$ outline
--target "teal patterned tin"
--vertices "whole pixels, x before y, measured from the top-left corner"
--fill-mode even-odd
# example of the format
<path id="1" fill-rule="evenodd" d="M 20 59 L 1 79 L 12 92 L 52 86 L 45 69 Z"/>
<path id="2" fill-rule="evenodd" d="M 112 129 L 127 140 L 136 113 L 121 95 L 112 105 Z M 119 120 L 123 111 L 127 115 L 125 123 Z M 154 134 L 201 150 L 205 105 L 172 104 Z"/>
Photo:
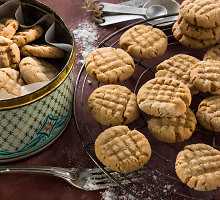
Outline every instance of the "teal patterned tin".
<path id="1" fill-rule="evenodd" d="M 72 109 L 73 87 L 74 87 L 73 80 L 73 66 L 75 58 L 75 51 L 74 40 L 69 32 L 67 27 L 61 18 L 51 9 L 38 1 L 33 0 L 29 1 L 25 0 L 20 2 L 25 4 L 26 8 L 30 9 L 42 16 L 46 13 L 52 14 L 55 16 L 56 30 L 58 30 L 58 35 L 62 35 L 65 41 L 60 41 L 71 45 L 72 47 L 71 51 L 67 53 L 64 59 L 59 63 L 62 67 L 57 77 L 42 88 L 29 94 L 16 98 L 0 101 L 0 163 L 18 160 L 34 154 L 46 148 L 58 138 L 64 130 L 68 123 L 71 117 Z"/>

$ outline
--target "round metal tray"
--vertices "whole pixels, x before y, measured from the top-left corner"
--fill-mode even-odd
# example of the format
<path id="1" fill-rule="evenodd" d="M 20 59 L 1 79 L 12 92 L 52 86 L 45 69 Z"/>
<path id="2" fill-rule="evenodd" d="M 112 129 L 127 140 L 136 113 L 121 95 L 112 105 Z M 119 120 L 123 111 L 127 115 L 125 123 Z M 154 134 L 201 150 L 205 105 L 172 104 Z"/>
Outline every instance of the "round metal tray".
<path id="1" fill-rule="evenodd" d="M 88 77 L 85 70 L 85 66 L 83 65 L 77 77 L 74 93 L 73 111 L 73 115 L 82 145 L 87 153 L 97 166 L 101 168 L 111 180 L 117 183 L 121 187 L 118 187 L 119 193 L 128 193 L 136 199 L 163 199 L 182 200 L 199 199 L 206 200 L 211 199 L 216 200 L 220 198 L 220 190 L 205 192 L 200 192 L 190 188 L 179 180 L 175 172 L 175 162 L 177 154 L 187 145 L 197 143 L 204 143 L 210 145 L 219 150 L 220 150 L 220 135 L 203 129 L 198 123 L 196 129 L 191 138 L 186 141 L 180 143 L 170 144 L 163 143 L 155 139 L 149 131 L 147 127 L 147 115 L 142 112 L 139 118 L 135 121 L 127 126 L 131 129 L 136 129 L 145 135 L 148 139 L 151 145 L 152 151 L 152 155 L 148 163 L 140 170 L 133 173 L 133 177 L 142 177 L 141 181 L 134 182 L 129 179 L 126 174 L 118 173 L 118 176 L 126 177 L 130 183 L 125 185 L 121 185 L 117 178 L 113 178 L 104 168 L 104 167 L 97 159 L 94 152 L 94 141 L 100 133 L 108 127 L 98 124 L 88 111 L 87 102 L 89 96 L 93 90 L 102 85 L 101 83 L 93 80 Z M 168 40 L 168 47 L 164 55 L 154 59 L 148 60 L 135 60 L 136 67 L 135 72 L 131 78 L 120 84 L 125 86 L 135 93 L 136 93 L 145 82 L 153 78 L 156 71 L 155 69 L 158 64 L 164 60 L 179 53 L 185 53 L 196 57 L 202 60 L 204 53 L 207 49 L 199 50 L 195 50 L 187 48 L 179 44 L 174 38 L 172 34 L 172 25 L 159 28 L 166 33 Z M 99 44 L 98 48 L 110 46 L 116 48 L 120 48 L 119 43 L 119 39 L 122 33 L 131 27 L 138 24 L 148 24 L 149 19 L 134 23 L 119 30 L 109 36 Z M 201 93 L 193 96 L 190 108 L 195 112 L 201 100 L 205 98 L 204 94 Z M 169 15 L 164 17 L 175 16 L 173 15 Z"/>

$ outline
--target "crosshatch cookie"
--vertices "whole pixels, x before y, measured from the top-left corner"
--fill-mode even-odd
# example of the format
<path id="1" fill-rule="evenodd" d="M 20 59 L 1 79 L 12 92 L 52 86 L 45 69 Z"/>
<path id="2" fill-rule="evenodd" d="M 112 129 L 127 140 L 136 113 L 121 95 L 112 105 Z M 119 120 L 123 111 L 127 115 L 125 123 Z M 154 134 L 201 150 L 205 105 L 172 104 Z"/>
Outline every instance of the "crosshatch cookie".
<path id="1" fill-rule="evenodd" d="M 14 35 L 16 32 L 18 28 L 19 24 L 17 21 L 17 20 L 10 18 L 3 18 L 1 19 L 0 20 L 0 36 L 3 36 L 9 39 L 11 39 Z"/>
<path id="2" fill-rule="evenodd" d="M 220 61 L 210 60 L 206 60 L 208 61 L 201 61 L 196 64 L 190 75 L 191 82 L 195 85 L 198 90 L 205 93 L 208 92 L 212 94 L 220 94 Z"/>
<path id="3" fill-rule="evenodd" d="M 212 96 L 205 99 L 199 104 L 198 110 L 196 114 L 198 120 L 201 125 L 208 130 L 216 132 L 220 132 L 220 95 L 216 95 L 218 96 Z"/>
<path id="4" fill-rule="evenodd" d="M 147 139 L 143 134 L 136 130 L 131 130 L 126 126 L 115 126 L 107 129 L 98 136 L 95 142 L 95 152 L 98 159 L 107 167 L 115 171 L 126 173 L 132 172 L 137 170 L 143 167 L 147 163 L 151 156 L 151 147 Z"/>
<path id="5" fill-rule="evenodd" d="M 220 25 L 216 26 L 212 28 L 205 28 L 189 24 L 188 22 L 184 20 L 184 19 L 180 14 L 177 20 L 177 24 L 178 24 L 180 29 L 182 33 L 183 34 L 188 36 L 192 38 L 194 38 L 200 40 L 215 39 L 217 42 L 220 38 Z"/>
<path id="6" fill-rule="evenodd" d="M 183 114 L 177 117 L 163 117 L 165 118 L 151 116 L 147 123 L 148 123 L 148 128 L 149 130 L 155 138 L 163 142 L 168 143 L 172 143 L 181 142 L 190 138 L 192 134 L 195 130 L 197 122 L 196 118 L 194 114 L 191 110 L 190 108 L 187 108 L 186 112 Z"/>
<path id="7" fill-rule="evenodd" d="M 191 24 L 207 28 L 214 27 L 218 25 L 220 25 L 220 1 L 218 0 L 184 0 L 180 7 L 180 13 L 184 18 L 185 20 Z"/>
<path id="8" fill-rule="evenodd" d="M 111 83 L 110 84 L 124 81 L 130 77 L 134 72 L 135 66 L 133 59 L 128 53 L 121 49 L 117 48 L 108 47 L 104 47 L 95 50 L 90 53 L 86 61 L 85 67 L 88 74 L 92 79 L 97 80 L 101 82 L 107 84 Z"/>
<path id="9" fill-rule="evenodd" d="M 137 105 L 137 99 L 136 94 L 132 93 L 129 89 L 123 86 L 117 85 L 105 85 L 98 88 L 92 92 L 88 99 L 88 108 L 90 112 L 93 116 L 100 124 L 107 125 L 118 125 L 131 123 L 133 121 L 139 116 L 139 109 Z"/>
<path id="10" fill-rule="evenodd" d="M 0 71 L 0 92 L 11 94 L 18 96 L 22 95 L 21 94 L 21 85 L 19 83 L 20 76 L 18 71 L 10 68 L 1 68 Z"/>
<path id="11" fill-rule="evenodd" d="M 174 56 L 166 60 L 165 60 L 156 67 L 157 72 L 158 71 L 155 75 L 155 77 L 164 77 L 174 78 L 178 80 L 183 82 L 190 90 L 192 94 L 192 95 L 198 93 L 198 91 L 195 87 L 191 82 L 190 80 L 190 76 L 191 70 L 192 70 L 194 65 L 200 61 L 200 60 L 192 56 L 184 54 L 178 54 Z"/>
<path id="12" fill-rule="evenodd" d="M 7 68 L 5 67 L 13 68 L 13 69 L 17 68 L 20 61 L 20 51 L 17 45 L 12 42 L 13 41 L 9 39 L 2 36 L 0 36 L 0 68 Z"/>
<path id="13" fill-rule="evenodd" d="M 200 144 L 193 144 L 185 146 L 184 148 L 177 156 L 175 165 L 176 173 L 179 178 L 182 182 L 186 184 L 190 187 L 196 190 L 203 191 L 209 191 L 217 189 L 220 185 L 220 151 L 217 150 L 210 146 L 206 144 L 198 143 Z"/>
<path id="14" fill-rule="evenodd" d="M 154 28 L 151 26 L 141 25 L 137 25 L 129 29 L 121 35 L 120 40 L 120 46 L 133 57 L 139 59 L 149 59 L 157 57 L 163 54 L 165 51 L 167 47 L 167 38 L 165 33 L 159 29 L 158 28 Z"/>
<path id="15" fill-rule="evenodd" d="M 191 104 L 191 94 L 189 88 L 183 83 L 175 79 L 168 78 L 164 77 L 159 77 L 150 80 L 143 85 L 139 90 L 137 96 L 137 102 L 140 109 L 147 114 L 159 117 L 174 117 L 179 116 L 186 112 L 186 108 Z"/>
<path id="16" fill-rule="evenodd" d="M 43 28 L 41 26 L 37 25 L 36 25 L 31 28 L 25 29 L 16 33 L 12 38 L 13 42 L 19 46 L 17 47 L 20 47 L 26 45 L 26 44 L 35 40 L 39 38 L 43 33 Z"/>
<path id="17" fill-rule="evenodd" d="M 22 59 L 19 65 L 20 72 L 22 76 L 22 77 L 27 84 L 35 83 L 37 82 L 50 81 L 57 76 L 59 72 L 54 66 L 47 62 L 41 59 L 38 59 L 34 57 L 26 57 Z"/>
<path id="18" fill-rule="evenodd" d="M 214 45 L 217 41 L 217 39 L 209 39 L 201 40 L 194 38 L 191 37 L 186 35 L 187 34 L 183 34 L 178 23 L 178 21 L 176 21 L 172 27 L 173 35 L 175 38 L 175 39 L 179 41 L 179 43 L 185 46 L 190 48 L 197 49 L 206 48 Z"/>
<path id="19" fill-rule="evenodd" d="M 215 60 L 220 61 L 220 44 L 218 45 L 217 45 L 209 49 L 204 55 L 203 60 Z"/>
<path id="20" fill-rule="evenodd" d="M 63 58 L 64 56 L 64 51 L 61 49 L 54 46 L 48 45 L 42 45 L 44 44 L 38 45 L 34 45 L 35 44 L 31 45 L 24 45 L 24 46 L 20 48 L 20 51 L 22 56 L 30 56 L 46 58 Z"/>

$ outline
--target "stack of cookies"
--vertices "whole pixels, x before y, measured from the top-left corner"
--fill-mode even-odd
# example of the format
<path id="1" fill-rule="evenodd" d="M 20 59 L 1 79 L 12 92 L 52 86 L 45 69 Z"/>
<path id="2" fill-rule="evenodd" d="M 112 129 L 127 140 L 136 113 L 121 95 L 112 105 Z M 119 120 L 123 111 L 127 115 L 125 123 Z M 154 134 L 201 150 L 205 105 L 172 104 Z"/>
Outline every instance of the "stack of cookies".
<path id="1" fill-rule="evenodd" d="M 206 48 L 212 46 L 217 43 L 220 38 L 220 0 L 184 0 L 180 7 L 180 11 L 178 19 L 175 23 L 172 28 L 174 37 L 183 45 L 187 47 L 197 49 L 202 48 Z"/>
<path id="2" fill-rule="evenodd" d="M 63 58 L 64 54 L 63 50 L 53 46 L 43 44 L 41 45 L 27 45 L 27 44 L 36 40 L 43 35 L 43 29 L 40 25 L 35 25 L 30 28 L 26 29 L 22 29 L 18 31 L 19 23 L 15 19 L 9 18 L 0 19 L 0 74 L 1 72 L 0 81 L 0 92 L 6 93 L 18 96 L 22 95 L 21 94 L 21 86 L 28 84 L 45 81 L 49 81 L 53 79 L 59 72 L 55 67 L 46 61 L 41 59 L 35 57 L 52 58 Z"/>

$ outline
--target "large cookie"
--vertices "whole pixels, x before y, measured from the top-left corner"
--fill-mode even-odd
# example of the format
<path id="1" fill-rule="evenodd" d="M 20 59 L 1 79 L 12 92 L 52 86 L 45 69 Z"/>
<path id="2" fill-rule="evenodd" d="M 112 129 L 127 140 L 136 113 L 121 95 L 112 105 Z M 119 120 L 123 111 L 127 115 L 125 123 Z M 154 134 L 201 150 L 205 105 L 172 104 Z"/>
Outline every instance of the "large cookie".
<path id="1" fill-rule="evenodd" d="M 0 92 L 11 94 L 18 96 L 22 95 L 21 94 L 21 85 L 19 84 L 20 80 L 19 72 L 16 70 L 9 68 L 1 68 L 0 71 Z"/>
<path id="2" fill-rule="evenodd" d="M 186 112 L 187 107 L 191 104 L 191 94 L 189 88 L 183 83 L 175 79 L 173 79 L 165 77 L 159 77 L 150 80 L 143 85 L 139 90 L 137 96 L 137 102 L 140 109 L 147 114 L 159 117 L 174 117 L 179 116 Z"/>
<path id="3" fill-rule="evenodd" d="M 165 51 L 167 47 L 167 38 L 164 32 L 157 28 L 153 28 L 152 26 L 138 25 L 135 26 L 129 29 L 121 35 L 120 40 L 120 46 L 133 57 L 139 59 L 149 59 L 157 57 L 163 54 Z"/>
<path id="4" fill-rule="evenodd" d="M 96 120 L 100 123 L 104 125 L 118 125 L 131 123 L 133 121 L 139 116 L 139 108 L 138 108 L 136 95 L 133 93 L 127 88 L 123 86 L 117 85 L 105 85 L 98 88 L 92 92 L 88 99 L 88 108 L 90 112 Z"/>
<path id="5" fill-rule="evenodd" d="M 192 70 L 194 65 L 200 61 L 200 60 L 192 56 L 184 54 L 178 54 L 174 56 L 166 60 L 165 60 L 156 67 L 158 68 L 156 68 L 158 72 L 155 75 L 155 77 L 164 77 L 174 78 L 183 82 L 190 90 L 192 95 L 198 93 L 198 91 L 195 87 L 194 84 L 192 84 L 190 80 L 190 76 L 191 70 Z"/>
<path id="6" fill-rule="evenodd" d="M 20 72 L 22 76 L 22 77 L 27 84 L 35 83 L 37 82 L 50 81 L 57 76 L 59 72 L 54 66 L 47 62 L 43 60 L 35 58 L 36 57 L 26 57 L 22 59 L 19 65 Z"/>
<path id="7" fill-rule="evenodd" d="M 183 114 L 177 117 L 157 117 L 151 116 L 150 120 L 148 120 L 148 128 L 149 130 L 155 138 L 161 141 L 166 143 L 170 143 L 181 142 L 190 138 L 196 127 L 197 120 L 194 114 L 191 110 L 190 108 L 187 108 L 186 112 Z"/>
<path id="8" fill-rule="evenodd" d="M 63 58 L 64 56 L 64 51 L 61 49 L 54 46 L 48 45 L 36 45 L 32 44 L 34 45 L 24 45 L 24 46 L 20 48 L 21 54 L 23 56 L 30 56 L 46 58 Z"/>
<path id="9" fill-rule="evenodd" d="M 191 24 L 207 28 L 214 27 L 218 25 L 220 25 L 220 1 L 218 0 L 184 0 L 180 7 L 180 12 L 181 16 L 183 16 L 185 20 Z"/>
<path id="10" fill-rule="evenodd" d="M 20 61 L 20 51 L 17 45 L 12 42 L 13 41 L 9 39 L 2 36 L 0 36 L 0 68 L 7 68 L 7 67 L 15 69 L 16 68 L 17 68 Z"/>
<path id="11" fill-rule="evenodd" d="M 220 44 L 218 45 L 217 45 L 209 49 L 204 55 L 203 60 L 215 60 L 220 61 Z"/>
<path id="12" fill-rule="evenodd" d="M 16 32 L 18 28 L 19 24 L 15 19 L 9 18 L 4 18 L 0 19 L 0 36 L 3 36 L 9 39 L 11 39 L 14 35 Z"/>
<path id="13" fill-rule="evenodd" d="M 220 185 L 220 151 L 219 151 L 208 145 L 204 144 L 191 144 L 193 145 L 189 145 L 185 146 L 183 151 L 179 152 L 176 159 L 175 167 L 177 175 L 182 182 L 186 184 L 190 187 L 196 190 L 203 191 L 208 191 L 217 189 Z"/>
<path id="14" fill-rule="evenodd" d="M 135 66 L 134 62 L 132 58 L 128 53 L 123 50 L 118 48 L 118 49 L 110 47 L 104 47 L 95 50 L 90 53 L 86 61 L 85 67 L 88 74 L 92 79 L 97 80 L 101 82 L 107 84 L 111 83 L 110 84 L 124 81 L 130 77 L 134 72 Z"/>
<path id="15" fill-rule="evenodd" d="M 216 95 L 218 96 L 212 96 L 205 99 L 199 104 L 198 110 L 196 114 L 198 120 L 201 125 L 205 128 L 211 131 L 218 132 L 219 134 L 220 130 L 220 95 Z"/>
<path id="16" fill-rule="evenodd" d="M 220 94 L 220 61 L 210 60 L 206 60 L 208 61 L 201 61 L 196 64 L 190 75 L 191 82 L 195 85 L 198 90 L 205 93 L 208 92 L 212 94 Z"/>
<path id="17" fill-rule="evenodd" d="M 216 38 L 212 39 L 198 40 L 200 39 L 193 38 L 187 35 L 182 32 L 178 23 L 178 21 L 176 21 L 172 27 L 173 35 L 179 42 L 181 44 L 187 47 L 195 49 L 206 48 L 214 45 L 217 41 L 217 39 Z"/>
<path id="18" fill-rule="evenodd" d="M 98 136 L 95 142 L 95 152 L 97 157 L 104 165 L 113 170 L 126 173 L 132 172 L 141 168 L 147 163 L 150 158 L 151 154 L 151 147 L 147 139 L 143 134 L 136 130 L 131 130 L 126 126 L 115 126 L 107 129 Z"/>
<path id="19" fill-rule="evenodd" d="M 40 37 L 43 33 L 43 28 L 41 26 L 37 25 L 36 25 L 31 28 L 25 29 L 16 33 L 12 38 L 12 41 L 20 47 L 26 45 L 26 44 L 35 40 Z"/>

